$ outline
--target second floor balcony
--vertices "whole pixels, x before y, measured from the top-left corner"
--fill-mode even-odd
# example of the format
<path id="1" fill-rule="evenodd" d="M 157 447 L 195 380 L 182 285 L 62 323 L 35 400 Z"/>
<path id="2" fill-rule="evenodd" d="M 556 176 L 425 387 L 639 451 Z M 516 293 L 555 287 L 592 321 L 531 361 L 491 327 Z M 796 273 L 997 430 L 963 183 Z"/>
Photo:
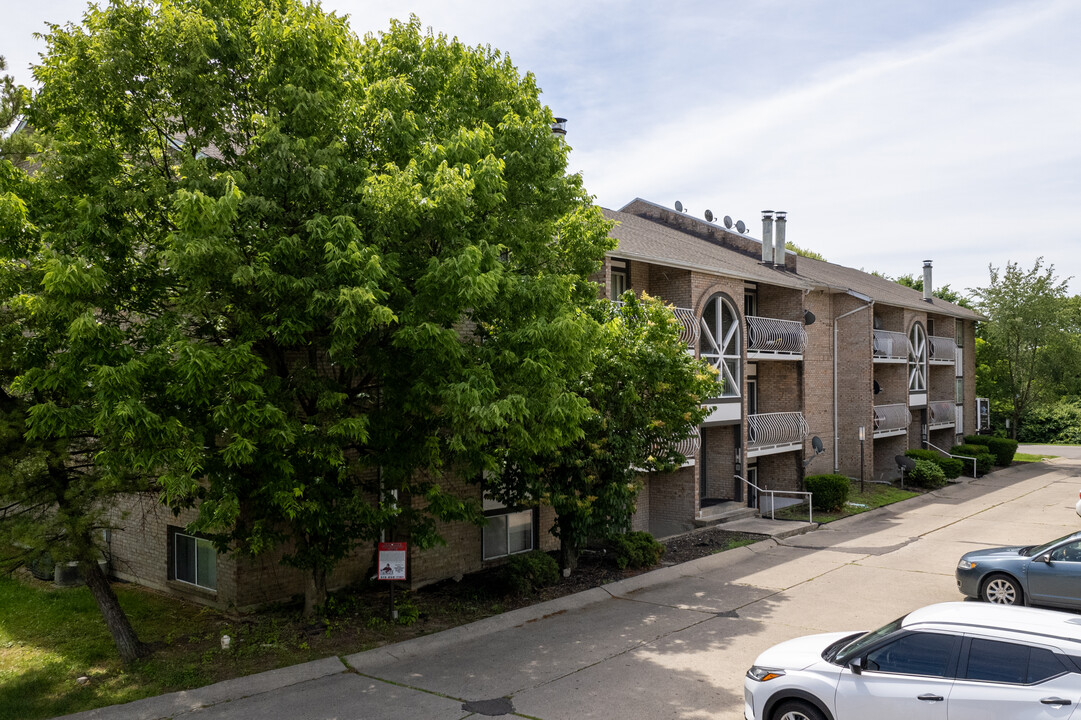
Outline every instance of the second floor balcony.
<path id="1" fill-rule="evenodd" d="M 955 403 L 952 401 L 932 401 L 927 403 L 927 410 L 928 428 L 931 429 L 953 427 L 955 424 Z"/>
<path id="2" fill-rule="evenodd" d="M 909 344 L 907 336 L 903 333 L 876 329 L 873 333 L 873 356 L 874 362 L 898 363 L 907 363 L 909 354 Z"/>
<path id="3" fill-rule="evenodd" d="M 668 306 L 680 324 L 679 338 L 687 345 L 689 351 L 693 353 L 694 349 L 697 345 L 699 338 L 699 321 L 692 309 L 672 306 Z M 621 301 L 613 300 L 611 302 L 612 306 L 619 307 L 625 304 Z"/>
<path id="4" fill-rule="evenodd" d="M 752 359 L 778 359 L 801 360 L 807 343 L 807 335 L 802 322 L 754 316 L 746 316 L 747 332 L 747 358 Z"/>
<path id="5" fill-rule="evenodd" d="M 801 412 L 784 412 L 747 415 L 747 453 L 747 458 L 784 452 L 801 451 L 809 430 Z"/>
<path id="6" fill-rule="evenodd" d="M 937 364 L 950 365 L 954 364 L 956 355 L 956 340 L 952 338 L 929 336 L 928 341 L 929 348 L 928 361 L 931 364 Z"/>
<path id="7" fill-rule="evenodd" d="M 906 434 L 910 420 L 910 412 L 908 406 L 904 403 L 897 403 L 874 406 L 873 437 L 878 438 L 902 435 Z"/>

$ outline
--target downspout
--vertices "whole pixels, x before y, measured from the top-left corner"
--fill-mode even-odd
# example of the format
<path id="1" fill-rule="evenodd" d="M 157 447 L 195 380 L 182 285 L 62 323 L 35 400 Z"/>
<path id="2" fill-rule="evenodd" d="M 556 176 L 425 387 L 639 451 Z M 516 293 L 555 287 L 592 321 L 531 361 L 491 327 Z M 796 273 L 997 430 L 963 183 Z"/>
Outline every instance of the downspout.
<path id="1" fill-rule="evenodd" d="M 834 446 L 834 474 L 839 474 L 839 442 L 838 395 L 838 369 L 837 348 L 838 324 L 841 319 L 860 311 L 874 307 L 874 299 L 850 290 L 848 294 L 867 303 L 867 304 L 845 313 L 834 319 L 833 326 L 833 424 Z"/>

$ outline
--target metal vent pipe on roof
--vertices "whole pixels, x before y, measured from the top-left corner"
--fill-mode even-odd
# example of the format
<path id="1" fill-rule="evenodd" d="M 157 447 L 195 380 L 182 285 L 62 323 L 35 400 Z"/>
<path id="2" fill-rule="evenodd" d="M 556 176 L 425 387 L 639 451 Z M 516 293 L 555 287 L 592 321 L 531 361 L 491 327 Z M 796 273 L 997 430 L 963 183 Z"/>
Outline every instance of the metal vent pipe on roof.
<path id="1" fill-rule="evenodd" d="M 762 262 L 770 265 L 773 261 L 773 211 L 769 210 L 762 210 L 762 217 L 763 228 L 762 235 Z"/>
<path id="2" fill-rule="evenodd" d="M 776 226 L 775 239 L 774 264 L 784 267 L 786 259 L 786 212 L 778 211 L 776 214 Z"/>
<path id="3" fill-rule="evenodd" d="M 551 130 L 553 134 L 560 135 L 566 135 L 567 130 L 566 129 L 567 118 L 555 117 L 554 121 L 551 125 Z"/>
<path id="4" fill-rule="evenodd" d="M 927 302 L 933 302 L 932 285 L 932 260 L 925 260 L 923 267 L 923 299 Z"/>

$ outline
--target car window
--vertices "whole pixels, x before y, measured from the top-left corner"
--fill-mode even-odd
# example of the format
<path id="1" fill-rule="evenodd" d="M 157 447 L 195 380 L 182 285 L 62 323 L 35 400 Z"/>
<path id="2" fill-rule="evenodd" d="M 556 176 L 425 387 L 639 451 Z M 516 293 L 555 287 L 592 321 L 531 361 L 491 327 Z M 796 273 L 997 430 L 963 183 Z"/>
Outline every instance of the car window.
<path id="1" fill-rule="evenodd" d="M 1024 549 L 1023 555 L 1031 557 L 1039 555 L 1050 550 L 1061 542 L 1071 539 L 1076 539 L 1077 533 L 1072 533 L 1038 546 L 1033 546 Z"/>
<path id="2" fill-rule="evenodd" d="M 884 672 L 928 676 L 945 676 L 957 641 L 955 636 L 942 634 L 917 632 L 907 634 L 868 653 L 865 665 L 865 669 Z"/>
<path id="3" fill-rule="evenodd" d="M 1063 673 L 1065 669 L 1062 663 L 1053 652 L 1043 648 L 1033 648 L 1025 645 L 987 640 L 974 639 L 970 646 L 967 669 L 965 675 L 967 679 L 1006 683 L 1026 684 L 1040 682 Z"/>
<path id="4" fill-rule="evenodd" d="M 1081 541 L 1070 543 L 1055 549 L 1051 554 L 1052 561 L 1081 562 Z"/>

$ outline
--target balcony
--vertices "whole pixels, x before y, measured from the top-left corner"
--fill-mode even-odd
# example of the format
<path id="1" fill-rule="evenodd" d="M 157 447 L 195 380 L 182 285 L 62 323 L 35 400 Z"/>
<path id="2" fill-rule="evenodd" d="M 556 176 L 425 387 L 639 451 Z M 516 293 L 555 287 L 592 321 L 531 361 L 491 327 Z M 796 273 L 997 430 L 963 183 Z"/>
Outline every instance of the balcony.
<path id="1" fill-rule="evenodd" d="M 680 325 L 679 337 L 687 346 L 690 352 L 693 352 L 697 345 L 699 337 L 699 321 L 692 309 L 669 306 Z M 613 306 L 619 307 L 625 304 L 621 301 L 610 301 Z"/>
<path id="2" fill-rule="evenodd" d="M 873 356 L 874 362 L 883 363 L 907 363 L 909 346 L 907 337 L 905 333 L 881 330 L 873 330 Z"/>
<path id="3" fill-rule="evenodd" d="M 955 403 L 952 401 L 932 401 L 927 404 L 928 418 L 928 428 L 932 429 L 952 427 L 955 425 Z"/>
<path id="4" fill-rule="evenodd" d="M 873 437 L 879 438 L 902 435 L 906 434 L 911 417 L 908 406 L 903 403 L 891 404 L 874 406 Z"/>
<path id="5" fill-rule="evenodd" d="M 801 360 L 807 341 L 807 335 L 802 322 L 752 316 L 746 316 L 748 348 L 747 359 L 776 359 Z"/>
<path id="6" fill-rule="evenodd" d="M 685 457 L 685 460 L 681 467 L 687 467 L 694 466 L 701 442 L 700 429 L 696 426 L 688 437 L 674 445 L 673 449 Z M 632 469 L 643 473 L 648 472 L 645 467 L 633 464 Z M 659 445 L 654 445 L 652 451 L 655 455 L 659 449 Z"/>
<path id="7" fill-rule="evenodd" d="M 955 363 L 956 351 L 956 343 L 954 338 L 928 336 L 929 350 L 928 362 L 931 364 L 946 365 L 951 365 Z"/>
<path id="8" fill-rule="evenodd" d="M 746 455 L 748 458 L 778 453 L 802 450 L 803 443 L 808 434 L 807 425 L 801 412 L 784 412 L 749 415 L 747 419 L 748 442 Z"/>

